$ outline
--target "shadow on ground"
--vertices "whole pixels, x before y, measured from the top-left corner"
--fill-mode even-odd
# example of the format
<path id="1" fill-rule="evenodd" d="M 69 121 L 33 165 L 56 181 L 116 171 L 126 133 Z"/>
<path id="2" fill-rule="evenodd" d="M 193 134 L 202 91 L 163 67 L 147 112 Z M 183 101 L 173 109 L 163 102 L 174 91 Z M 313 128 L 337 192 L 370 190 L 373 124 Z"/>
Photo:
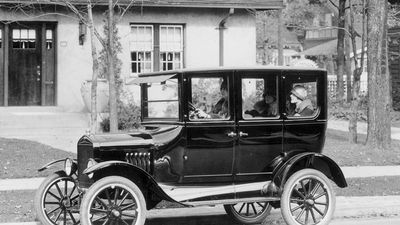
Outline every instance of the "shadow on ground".
<path id="1" fill-rule="evenodd" d="M 163 218 L 151 218 L 147 219 L 145 225 L 225 225 L 238 224 L 233 221 L 228 215 L 216 215 L 214 216 L 195 216 L 185 217 Z"/>

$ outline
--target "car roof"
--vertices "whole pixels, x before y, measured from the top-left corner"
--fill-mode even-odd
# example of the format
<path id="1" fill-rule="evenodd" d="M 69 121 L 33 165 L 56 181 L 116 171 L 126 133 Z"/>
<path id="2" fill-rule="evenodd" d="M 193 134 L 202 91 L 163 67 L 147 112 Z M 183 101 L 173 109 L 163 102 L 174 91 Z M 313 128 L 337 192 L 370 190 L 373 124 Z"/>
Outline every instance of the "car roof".
<path id="1" fill-rule="evenodd" d="M 193 68 L 189 68 L 174 70 L 155 72 L 141 73 L 137 75 L 140 77 L 154 76 L 161 75 L 175 74 L 182 73 L 187 73 L 210 72 L 215 72 L 238 71 L 291 71 L 311 71 L 326 72 L 326 70 L 324 69 L 311 67 L 307 67 L 277 66 L 253 66 L 251 67 L 217 67 Z"/>

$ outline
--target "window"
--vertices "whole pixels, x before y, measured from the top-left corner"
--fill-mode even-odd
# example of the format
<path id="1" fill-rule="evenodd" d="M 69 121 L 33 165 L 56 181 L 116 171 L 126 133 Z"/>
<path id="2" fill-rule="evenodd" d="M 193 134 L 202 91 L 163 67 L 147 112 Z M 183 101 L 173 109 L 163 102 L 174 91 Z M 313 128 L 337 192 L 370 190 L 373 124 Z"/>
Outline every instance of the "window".
<path id="1" fill-rule="evenodd" d="M 36 47 L 36 30 L 32 29 L 13 29 L 12 32 L 12 34 L 13 48 L 18 49 L 35 49 Z"/>
<path id="2" fill-rule="evenodd" d="M 46 31 L 46 49 L 48 50 L 53 48 L 53 31 L 48 29 Z"/>
<path id="3" fill-rule="evenodd" d="M 286 112 L 289 117 L 311 117 L 315 115 L 318 111 L 317 92 L 317 78 L 313 77 L 306 77 L 292 77 L 288 79 L 288 84 L 285 93 L 287 93 L 286 104 Z"/>
<path id="4" fill-rule="evenodd" d="M 271 117 L 273 118 L 278 116 L 278 108 L 277 87 L 276 76 L 271 76 L 267 77 L 263 76 L 256 76 L 248 78 L 243 78 L 241 82 L 242 90 L 242 115 L 244 119 L 249 119 Z"/>
<path id="5" fill-rule="evenodd" d="M 144 117 L 149 118 L 178 118 L 179 114 L 178 93 L 178 78 L 173 78 L 161 83 L 156 83 L 148 84 L 147 91 L 147 101 L 144 102 L 147 107 L 145 111 Z"/>
<path id="6" fill-rule="evenodd" d="M 131 31 L 130 45 L 131 55 L 131 73 L 134 74 L 145 72 L 160 71 L 179 69 L 183 67 L 183 25 L 160 25 L 156 24 L 152 25 L 141 25 L 131 24 Z"/>
<path id="7" fill-rule="evenodd" d="M 182 62 L 183 47 L 182 32 L 182 26 L 160 26 L 160 58 L 161 70 L 165 71 L 166 70 L 178 69 L 181 68 Z"/>
<path id="8" fill-rule="evenodd" d="M 230 115 L 228 82 L 227 81 L 227 76 L 222 76 L 204 77 L 194 77 L 190 79 L 191 89 L 191 99 L 189 103 L 189 120 L 212 119 L 229 119 Z"/>
<path id="9" fill-rule="evenodd" d="M 147 25 L 131 25 L 131 39 L 130 43 L 131 55 L 131 72 L 135 74 L 143 72 L 149 72 L 153 71 L 153 26 Z"/>

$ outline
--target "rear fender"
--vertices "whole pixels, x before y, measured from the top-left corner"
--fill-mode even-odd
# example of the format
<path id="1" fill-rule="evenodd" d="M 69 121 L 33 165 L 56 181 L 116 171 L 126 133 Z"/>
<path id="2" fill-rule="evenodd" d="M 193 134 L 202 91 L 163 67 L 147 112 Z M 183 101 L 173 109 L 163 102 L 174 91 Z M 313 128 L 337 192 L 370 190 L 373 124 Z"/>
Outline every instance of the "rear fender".
<path id="1" fill-rule="evenodd" d="M 177 202 L 174 200 L 164 192 L 151 175 L 142 169 L 126 162 L 120 161 L 107 161 L 105 162 L 98 163 L 84 170 L 83 173 L 87 175 L 93 173 L 94 180 L 97 180 L 107 176 L 116 175 L 125 177 L 130 180 L 136 184 L 141 188 L 145 188 L 146 189 L 141 191 L 145 192 L 145 190 L 150 190 L 151 192 L 147 194 L 148 198 L 152 194 L 156 194 L 156 196 L 162 200 L 168 200 L 166 201 Z M 153 208 L 148 203 L 148 209 Z M 146 196 L 146 193 L 142 193 Z"/>
<path id="2" fill-rule="evenodd" d="M 293 156 L 289 160 L 282 162 L 274 168 L 273 175 L 273 183 L 279 186 L 282 191 L 284 186 L 284 185 L 289 177 L 294 173 L 302 169 L 309 168 L 318 170 L 324 174 L 330 179 L 335 182 L 338 186 L 342 188 L 347 187 L 347 183 L 342 171 L 338 165 L 330 158 L 322 154 L 318 153 L 303 153 Z"/>

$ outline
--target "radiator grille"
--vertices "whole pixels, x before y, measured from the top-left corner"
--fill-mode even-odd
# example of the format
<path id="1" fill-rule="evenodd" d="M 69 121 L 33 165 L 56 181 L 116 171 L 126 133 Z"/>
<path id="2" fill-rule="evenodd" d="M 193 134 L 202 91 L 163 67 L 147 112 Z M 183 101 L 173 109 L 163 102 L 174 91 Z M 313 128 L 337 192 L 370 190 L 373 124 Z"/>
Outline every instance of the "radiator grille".
<path id="1" fill-rule="evenodd" d="M 131 164 L 141 168 L 144 170 L 149 173 L 151 172 L 151 153 L 137 152 L 135 153 L 126 153 L 126 155 L 125 157 L 127 162 Z"/>

